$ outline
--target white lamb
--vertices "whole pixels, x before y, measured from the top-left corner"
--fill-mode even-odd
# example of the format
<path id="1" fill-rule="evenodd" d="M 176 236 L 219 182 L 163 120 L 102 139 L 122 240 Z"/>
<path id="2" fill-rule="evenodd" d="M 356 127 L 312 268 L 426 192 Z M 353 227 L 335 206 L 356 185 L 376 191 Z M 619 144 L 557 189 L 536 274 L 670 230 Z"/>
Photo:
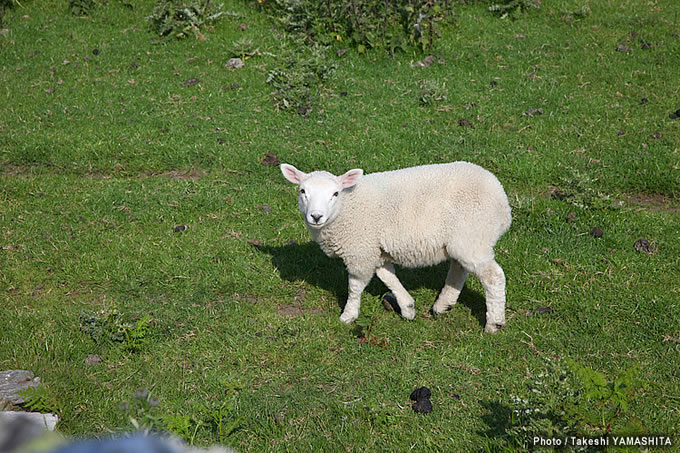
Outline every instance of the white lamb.
<path id="1" fill-rule="evenodd" d="M 353 169 L 339 177 L 324 171 L 305 173 L 288 164 L 280 164 L 285 179 L 299 186 L 298 206 L 313 237 L 327 255 L 341 257 L 349 273 L 349 296 L 340 320 L 348 325 L 359 316 L 361 294 L 375 273 L 395 296 L 403 318 L 411 320 L 415 317 L 414 300 L 398 280 L 393 264 L 408 267 L 418 267 L 434 265 L 448 259 L 451 263 L 444 287 L 432 308 L 433 314 L 441 314 L 455 304 L 470 271 L 480 279 L 486 295 L 486 332 L 494 333 L 505 325 L 505 274 L 494 258 L 494 245 L 511 225 L 511 210 L 503 187 L 493 174 L 478 166 L 467 162 L 444 163 L 364 175 L 362 169 Z"/>

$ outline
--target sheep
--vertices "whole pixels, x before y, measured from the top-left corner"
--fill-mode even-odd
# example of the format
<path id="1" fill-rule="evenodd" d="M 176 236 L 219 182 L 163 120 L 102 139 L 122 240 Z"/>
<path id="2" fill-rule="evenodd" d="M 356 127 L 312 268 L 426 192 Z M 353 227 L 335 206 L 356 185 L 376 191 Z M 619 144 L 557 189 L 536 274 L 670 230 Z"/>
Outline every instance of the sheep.
<path id="1" fill-rule="evenodd" d="M 323 171 L 305 173 L 288 164 L 281 164 L 280 169 L 287 180 L 299 186 L 298 205 L 312 236 L 326 255 L 341 257 L 347 269 L 349 293 L 340 321 L 350 324 L 359 316 L 361 294 L 375 273 L 395 296 L 402 316 L 409 321 L 415 318 L 414 300 L 396 277 L 394 264 L 409 268 L 435 265 L 448 259 L 450 264 L 445 284 L 431 310 L 435 316 L 446 312 L 456 303 L 468 274 L 473 273 L 481 280 L 486 297 L 486 333 L 494 333 L 505 326 L 505 274 L 494 258 L 494 245 L 511 225 L 511 209 L 502 185 L 492 173 L 474 164 L 460 161 L 451 163 L 427 165 L 364 175 L 362 169 L 353 169 L 339 176 Z"/>

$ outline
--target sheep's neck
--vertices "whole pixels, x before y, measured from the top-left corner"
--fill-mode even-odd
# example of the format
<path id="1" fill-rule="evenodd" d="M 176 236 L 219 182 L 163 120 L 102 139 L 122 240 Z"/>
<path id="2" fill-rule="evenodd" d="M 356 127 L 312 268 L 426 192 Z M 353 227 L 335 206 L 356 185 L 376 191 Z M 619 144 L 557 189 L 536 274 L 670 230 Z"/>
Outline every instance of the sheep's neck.
<path id="1" fill-rule="evenodd" d="M 308 228 L 313 238 L 320 246 L 320 247 L 325 254 L 330 257 L 341 256 L 342 254 L 341 246 L 336 239 L 339 236 L 335 232 L 336 228 L 338 225 L 338 219 L 335 219 L 334 221 L 319 229 Z"/>

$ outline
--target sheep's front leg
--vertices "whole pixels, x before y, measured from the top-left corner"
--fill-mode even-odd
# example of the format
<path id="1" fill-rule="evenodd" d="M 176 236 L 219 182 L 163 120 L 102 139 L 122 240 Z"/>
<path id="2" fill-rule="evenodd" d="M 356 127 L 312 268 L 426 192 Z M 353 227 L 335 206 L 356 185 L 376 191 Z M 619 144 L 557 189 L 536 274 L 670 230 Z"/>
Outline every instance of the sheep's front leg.
<path id="1" fill-rule="evenodd" d="M 349 276 L 349 293 L 347 301 L 342 314 L 340 317 L 340 321 L 347 324 L 351 324 L 359 315 L 361 294 L 372 278 L 372 275 L 368 276 L 360 276 L 350 273 Z"/>
<path id="2" fill-rule="evenodd" d="M 396 298 L 402 315 L 405 319 L 413 320 L 415 317 L 414 299 L 405 289 L 397 277 L 392 263 L 388 263 L 377 269 L 376 274 L 380 279 L 390 290 Z"/>

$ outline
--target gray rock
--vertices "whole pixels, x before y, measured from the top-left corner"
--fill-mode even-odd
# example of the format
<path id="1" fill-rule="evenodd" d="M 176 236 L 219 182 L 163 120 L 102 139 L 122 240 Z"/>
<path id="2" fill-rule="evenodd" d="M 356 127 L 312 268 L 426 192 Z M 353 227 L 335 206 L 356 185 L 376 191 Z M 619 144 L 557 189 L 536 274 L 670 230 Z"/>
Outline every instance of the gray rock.
<path id="1" fill-rule="evenodd" d="M 229 59 L 225 66 L 226 68 L 237 69 L 244 67 L 244 62 L 239 58 L 233 58 Z"/>
<path id="2" fill-rule="evenodd" d="M 33 388 L 40 385 L 40 378 L 34 376 L 33 372 L 25 370 L 8 370 L 4 371 L 0 371 L 0 407 L 10 408 L 25 403 L 24 399 L 16 392 L 29 388 Z"/>
<path id="3" fill-rule="evenodd" d="M 47 431 L 54 431 L 59 418 L 54 414 L 0 411 L 0 452 L 12 452 L 33 441 L 41 436 Z"/>

